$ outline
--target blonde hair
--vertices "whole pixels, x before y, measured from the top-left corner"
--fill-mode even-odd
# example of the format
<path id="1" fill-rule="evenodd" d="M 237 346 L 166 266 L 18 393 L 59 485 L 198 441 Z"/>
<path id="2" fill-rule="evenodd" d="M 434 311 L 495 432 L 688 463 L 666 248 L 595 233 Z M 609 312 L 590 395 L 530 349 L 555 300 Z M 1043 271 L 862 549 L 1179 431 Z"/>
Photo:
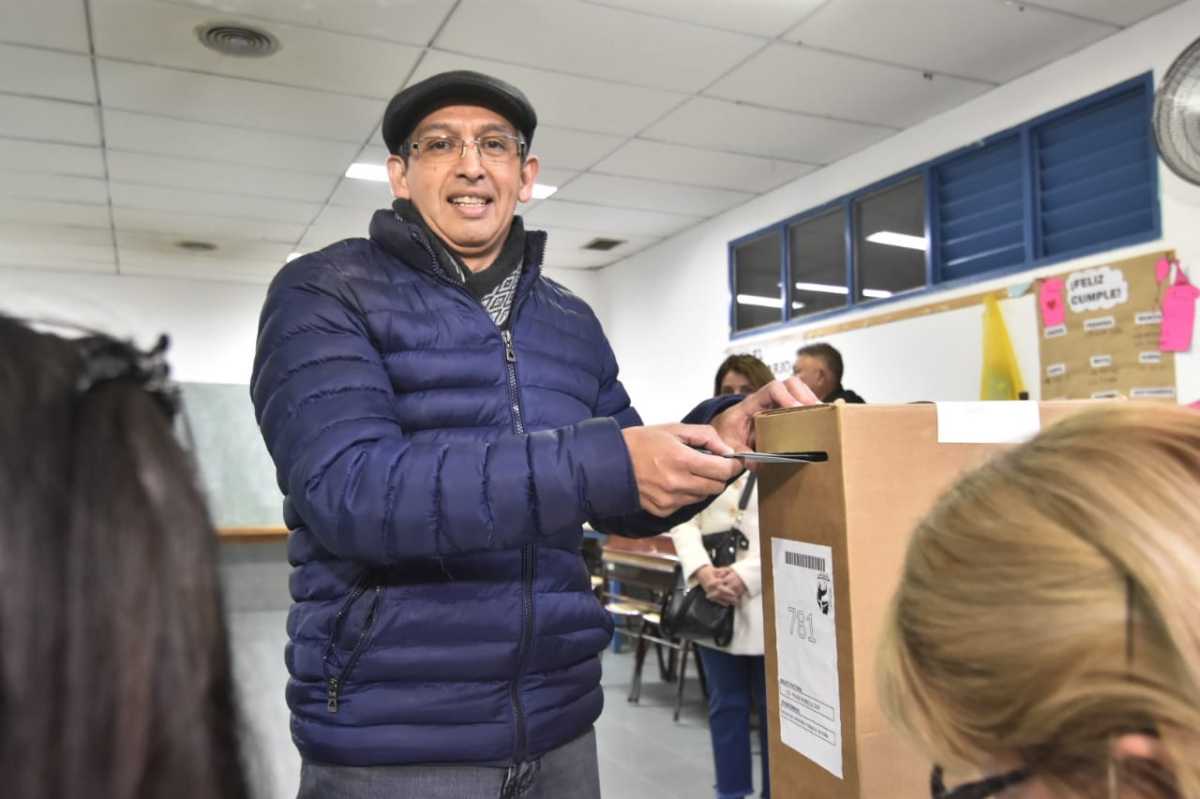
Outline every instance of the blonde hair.
<path id="1" fill-rule="evenodd" d="M 1068 793 L 1104 797 L 1106 783 L 1144 797 L 1200 796 L 1200 414 L 1183 408 L 1130 403 L 1084 412 L 1063 421 L 962 478 L 919 524 L 912 539 L 884 633 L 879 664 L 881 698 L 886 714 L 918 740 L 933 758 L 955 767 L 977 768 L 1005 757 L 1018 759 L 1042 779 Z M 1113 760 L 1111 748 L 1116 735 L 1148 731 L 1158 735 L 1167 766 L 1144 760 Z"/>

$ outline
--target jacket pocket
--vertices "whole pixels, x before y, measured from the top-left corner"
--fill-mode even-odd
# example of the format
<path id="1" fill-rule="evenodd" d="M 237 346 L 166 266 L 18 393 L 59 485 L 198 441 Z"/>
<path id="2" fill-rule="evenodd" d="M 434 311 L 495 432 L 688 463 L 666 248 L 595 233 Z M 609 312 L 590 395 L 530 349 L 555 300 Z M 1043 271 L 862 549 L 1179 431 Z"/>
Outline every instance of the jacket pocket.
<path id="1" fill-rule="evenodd" d="M 366 650 L 371 631 L 375 623 L 382 594 L 382 585 L 369 573 L 358 580 L 346 597 L 334 619 L 331 635 L 324 654 L 323 663 L 326 680 L 327 710 L 331 713 L 338 713 L 341 695 L 357 663 Z M 359 614 L 354 612 L 364 602 L 368 603 Z"/>

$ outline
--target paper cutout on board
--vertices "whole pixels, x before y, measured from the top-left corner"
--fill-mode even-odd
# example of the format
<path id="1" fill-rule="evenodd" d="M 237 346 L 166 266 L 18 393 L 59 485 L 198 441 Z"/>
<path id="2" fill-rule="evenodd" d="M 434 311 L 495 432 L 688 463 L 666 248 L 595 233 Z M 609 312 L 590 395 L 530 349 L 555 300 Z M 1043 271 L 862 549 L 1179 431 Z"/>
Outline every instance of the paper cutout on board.
<path id="1" fill-rule="evenodd" d="M 1049 278 L 1042 282 L 1039 292 L 1039 300 L 1043 326 L 1047 328 L 1062 325 L 1065 321 L 1065 310 L 1063 294 L 1065 283 L 1062 278 Z"/>
<path id="2" fill-rule="evenodd" d="M 1187 352 L 1191 349 L 1195 318 L 1195 308 L 1196 300 L 1200 295 L 1200 289 L 1192 285 L 1183 270 L 1177 266 L 1175 282 L 1168 289 L 1162 303 L 1162 322 L 1159 349 L 1165 352 Z"/>

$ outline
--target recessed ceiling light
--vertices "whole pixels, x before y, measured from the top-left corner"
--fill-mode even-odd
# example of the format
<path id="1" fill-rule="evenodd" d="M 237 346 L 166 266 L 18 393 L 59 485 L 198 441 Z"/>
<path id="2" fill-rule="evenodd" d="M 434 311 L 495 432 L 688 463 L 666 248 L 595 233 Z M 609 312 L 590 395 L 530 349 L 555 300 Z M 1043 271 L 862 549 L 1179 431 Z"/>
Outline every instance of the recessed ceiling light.
<path id="1" fill-rule="evenodd" d="M 175 246 L 186 251 L 195 252 L 210 252 L 217 250 L 217 245 L 211 242 L 194 240 L 182 240 L 175 243 Z"/>
<path id="2" fill-rule="evenodd" d="M 351 164 L 345 173 L 345 177 L 353 179 L 377 182 L 387 182 L 389 181 L 386 165 L 382 164 L 362 162 L 356 162 Z"/>
<path id="3" fill-rule="evenodd" d="M 546 184 L 535 183 L 533 189 L 532 198 L 536 200 L 545 199 L 554 194 L 558 189 L 558 187 Z"/>
<path id="4" fill-rule="evenodd" d="M 280 46 L 278 40 L 268 32 L 234 22 L 214 22 L 200 25 L 195 28 L 195 33 L 202 45 L 221 54 L 238 57 L 267 57 L 278 51 Z"/>
<path id="5" fill-rule="evenodd" d="M 867 288 L 862 291 L 864 297 L 871 298 L 885 298 L 893 296 L 893 292 L 888 290 L 873 289 Z"/>
<path id="6" fill-rule="evenodd" d="M 880 231 L 867 236 L 866 241 L 879 244 L 906 248 L 923 251 L 927 250 L 927 241 L 925 237 L 905 234 L 889 231 Z"/>

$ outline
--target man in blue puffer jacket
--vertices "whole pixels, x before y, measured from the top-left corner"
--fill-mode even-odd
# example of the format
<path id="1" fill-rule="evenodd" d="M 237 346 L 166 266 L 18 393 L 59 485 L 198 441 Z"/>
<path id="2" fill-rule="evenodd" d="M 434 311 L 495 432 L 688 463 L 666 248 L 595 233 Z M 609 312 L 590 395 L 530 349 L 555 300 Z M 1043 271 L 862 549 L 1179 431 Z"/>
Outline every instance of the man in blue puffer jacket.
<path id="1" fill-rule="evenodd" d="M 289 263 L 272 282 L 262 314 L 251 389 L 256 413 L 284 494 L 293 598 L 286 655 L 293 736 L 304 760 L 300 797 L 597 797 L 599 793 L 593 726 L 602 706 L 599 655 L 612 634 L 611 620 L 594 597 L 579 551 L 582 521 L 625 535 L 654 535 L 688 518 L 741 471 L 737 461 L 703 453 L 749 448 L 752 415 L 764 409 L 816 401 L 797 379 L 775 384 L 736 405 L 727 397 L 702 404 L 679 425 L 642 426 L 617 376 L 617 363 L 595 316 L 585 302 L 540 274 L 546 234 L 525 231 L 514 206 L 530 197 L 539 162 L 527 153 L 537 119 L 522 92 L 489 76 L 457 71 L 434 76 L 401 92 L 388 105 L 383 126 L 395 206 L 375 213 L 368 239 L 348 239 Z"/>

